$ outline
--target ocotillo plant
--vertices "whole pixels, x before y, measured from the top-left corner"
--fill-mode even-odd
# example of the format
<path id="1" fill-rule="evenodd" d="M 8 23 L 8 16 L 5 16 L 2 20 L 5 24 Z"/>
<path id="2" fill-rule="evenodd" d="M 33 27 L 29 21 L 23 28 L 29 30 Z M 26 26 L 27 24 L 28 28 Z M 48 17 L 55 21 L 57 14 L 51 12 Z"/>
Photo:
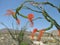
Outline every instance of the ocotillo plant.
<path id="1" fill-rule="evenodd" d="M 9 10 L 7 10 L 7 14 L 6 15 L 12 15 L 12 16 L 16 20 L 17 23 L 19 25 L 21 21 L 20 21 L 20 19 L 18 19 L 18 15 L 26 19 L 28 19 L 31 24 L 31 26 L 34 26 L 33 19 L 34 19 L 34 14 L 31 13 L 26 16 L 20 13 L 20 10 L 22 10 L 24 8 L 24 9 L 27 9 L 33 11 L 33 12 L 41 13 L 44 16 L 44 19 L 46 19 L 51 25 L 48 28 L 45 28 L 45 29 L 40 29 L 39 31 L 38 29 L 34 29 L 32 33 L 33 35 L 32 35 L 32 38 L 35 32 L 39 32 L 39 35 L 37 40 L 39 40 L 39 42 L 42 36 L 43 36 L 43 34 L 45 31 L 50 30 L 54 25 L 57 29 L 60 37 L 60 25 L 56 22 L 56 20 L 51 17 L 50 16 L 43 6 L 49 5 L 57 9 L 60 14 L 60 8 L 49 2 L 35 2 L 35 1 L 30 1 L 31 0 L 25 1 L 18 7 L 15 9 L 16 11 L 15 12 L 12 10 L 9 9 Z M 31 4 L 31 6 L 33 6 L 34 8 L 37 8 L 38 10 L 35 10 L 25 5 L 27 3 Z M 21 37 L 22 39 L 20 39 L 20 36 L 18 38 L 19 45 L 21 45 L 20 43 L 21 43 L 21 41 L 23 40 L 23 37 Z M 16 40 L 13 35 L 10 33 L 14 40 Z M 21 34 L 22 36 L 24 36 L 24 33 L 23 34 L 19 33 L 19 35 Z M 39 16 L 38 18 L 40 18 Z M 38 10 L 40 10 L 38 11 Z M 20 40 L 22 40 L 20 41 Z M 23 44 L 22 45 L 23 45 Z"/>

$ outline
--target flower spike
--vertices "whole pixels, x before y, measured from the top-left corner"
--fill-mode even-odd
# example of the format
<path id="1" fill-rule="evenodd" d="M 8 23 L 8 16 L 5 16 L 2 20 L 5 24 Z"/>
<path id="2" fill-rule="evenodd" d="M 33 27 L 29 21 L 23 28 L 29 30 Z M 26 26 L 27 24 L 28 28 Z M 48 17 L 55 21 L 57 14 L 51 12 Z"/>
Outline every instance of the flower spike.
<path id="1" fill-rule="evenodd" d="M 33 21 L 32 21 L 34 17 L 34 15 L 32 14 L 28 14 L 28 20 L 30 21 L 31 25 L 32 27 L 33 25 Z"/>
<path id="2" fill-rule="evenodd" d="M 37 31 L 36 27 L 35 29 L 33 29 L 31 36 L 33 41 L 34 38 L 34 35 Z"/>
<path id="3" fill-rule="evenodd" d="M 40 41 L 42 36 L 43 36 L 43 35 L 45 31 L 43 28 L 42 30 L 40 30 L 38 37 L 38 39 L 36 40 Z"/>

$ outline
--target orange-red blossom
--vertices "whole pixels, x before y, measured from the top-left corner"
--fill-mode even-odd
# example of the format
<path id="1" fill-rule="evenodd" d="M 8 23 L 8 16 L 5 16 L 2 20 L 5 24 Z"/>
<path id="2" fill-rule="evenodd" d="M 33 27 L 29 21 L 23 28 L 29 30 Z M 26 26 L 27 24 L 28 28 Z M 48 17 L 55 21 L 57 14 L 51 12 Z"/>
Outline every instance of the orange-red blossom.
<path id="1" fill-rule="evenodd" d="M 33 26 L 33 21 L 32 21 L 34 17 L 34 14 L 28 14 L 28 17 L 27 15 L 29 22 L 30 20 L 31 26 Z"/>
<path id="2" fill-rule="evenodd" d="M 58 30 L 58 34 L 60 37 L 60 30 Z"/>
<path id="3" fill-rule="evenodd" d="M 11 10 L 7 10 L 7 11 L 6 15 L 16 15 L 14 14 L 16 13 Z"/>
<path id="4" fill-rule="evenodd" d="M 20 24 L 20 20 L 17 18 L 15 18 L 15 12 L 11 10 L 7 10 L 7 13 L 4 15 L 9 15 L 7 16 L 12 15 L 16 20 L 17 24 Z"/>
<path id="5" fill-rule="evenodd" d="M 43 36 L 43 35 L 45 31 L 43 28 L 42 30 L 40 30 L 37 40 L 40 41 L 42 36 Z"/>
<path id="6" fill-rule="evenodd" d="M 45 31 L 43 28 L 42 30 L 38 31 L 39 30 L 35 28 L 34 30 L 33 28 L 33 31 L 31 35 L 33 41 L 34 37 L 34 34 L 37 32 L 39 32 L 39 34 L 37 38 L 38 41 L 40 41 L 42 36 L 43 36 L 43 35 Z"/>
<path id="7" fill-rule="evenodd" d="M 33 31 L 31 35 L 33 41 L 34 38 L 34 35 L 37 31 L 36 27 L 34 30 L 33 28 Z"/>

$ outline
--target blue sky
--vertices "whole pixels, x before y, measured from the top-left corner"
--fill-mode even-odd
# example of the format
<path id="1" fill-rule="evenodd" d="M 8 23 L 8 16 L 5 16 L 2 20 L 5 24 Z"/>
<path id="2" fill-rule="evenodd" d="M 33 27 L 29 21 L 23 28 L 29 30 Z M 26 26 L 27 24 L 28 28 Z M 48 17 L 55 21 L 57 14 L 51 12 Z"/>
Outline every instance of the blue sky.
<path id="1" fill-rule="evenodd" d="M 14 29 L 16 29 L 16 22 L 13 18 L 12 16 L 4 16 L 5 13 L 6 15 L 6 10 L 11 9 L 16 9 L 19 5 L 25 1 L 26 0 L 0 0 L 0 22 L 2 22 L 8 26 L 10 28 L 12 28 L 12 21 L 14 24 Z M 30 27 L 28 24 L 27 28 L 28 26 L 28 30 L 33 30 L 31 29 L 36 28 L 41 29 L 46 28 L 50 26 L 50 23 L 46 21 L 42 15 L 42 14 L 30 11 L 30 10 L 23 9 L 19 12 L 27 16 L 29 13 L 33 13 L 36 19 L 36 17 L 42 17 L 44 19 L 41 19 L 34 21 L 34 27 Z M 46 7 L 45 5 L 45 8 L 48 13 L 52 18 L 56 20 L 59 25 L 60 23 L 60 13 L 56 10 L 58 9 L 52 8 L 52 7 L 47 5 Z M 23 18 L 19 16 L 17 17 L 20 19 L 21 23 L 19 26 L 19 29 L 24 26 L 24 23 L 25 25 L 28 20 Z M 60 3 L 60 0 L 47 0 L 50 2 L 59 7 Z M 45 0 L 36 0 L 34 1 L 40 2 L 47 1 Z M 5 27 L 0 24 L 0 29 L 5 28 Z M 56 27 L 54 25 L 53 28 L 50 30 L 56 30 Z M 28 6 L 28 5 L 27 4 L 27 6 Z M 33 8 L 33 7 L 32 6 L 32 8 Z"/>

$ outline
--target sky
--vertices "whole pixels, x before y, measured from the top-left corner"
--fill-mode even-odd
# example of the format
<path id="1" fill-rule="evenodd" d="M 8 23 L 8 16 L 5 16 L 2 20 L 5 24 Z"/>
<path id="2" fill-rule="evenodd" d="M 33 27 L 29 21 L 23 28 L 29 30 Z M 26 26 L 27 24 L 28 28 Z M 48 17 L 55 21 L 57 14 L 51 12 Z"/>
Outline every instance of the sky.
<path id="1" fill-rule="evenodd" d="M 18 18 L 19 18 L 21 22 L 19 26 L 16 25 L 16 22 L 12 16 L 5 16 L 7 10 L 9 9 L 15 9 L 19 6 L 21 6 L 19 5 L 25 1 L 26 0 L 0 0 L 0 22 L 3 22 L 6 26 L 7 24 L 8 28 L 13 28 L 12 25 L 13 22 L 14 28 L 15 30 L 17 26 L 20 30 L 24 25 L 25 25 L 28 20 L 29 19 L 26 19 L 22 17 L 18 16 Z M 34 28 L 38 28 L 39 30 L 42 29 L 46 28 L 50 26 L 50 23 L 44 19 L 43 15 L 39 13 L 34 12 L 26 9 L 22 9 L 20 12 L 20 13 L 25 15 L 26 16 L 30 13 L 34 14 L 35 18 L 38 17 L 42 17 L 42 19 L 37 19 L 39 20 L 34 21 L 34 26 L 32 27 L 31 28 L 29 24 L 28 23 L 27 29 L 30 31 L 34 29 Z M 56 20 L 59 25 L 60 25 L 60 13 L 57 11 L 58 10 L 50 6 L 46 5 L 45 8 L 48 13 L 52 18 Z M 59 7 L 60 3 L 60 0 L 35 0 L 33 1 L 40 2 L 48 1 L 52 3 L 56 6 Z M 52 29 L 49 30 L 57 30 L 55 26 L 54 25 Z M 4 26 L 0 24 L 0 29 L 5 28 Z M 29 5 L 26 4 L 26 6 L 29 6 Z M 36 9 L 34 7 L 31 8 Z M 30 7 L 31 7 L 32 6 L 30 6 Z M 16 10 L 14 10 L 14 11 L 15 11 Z"/>

